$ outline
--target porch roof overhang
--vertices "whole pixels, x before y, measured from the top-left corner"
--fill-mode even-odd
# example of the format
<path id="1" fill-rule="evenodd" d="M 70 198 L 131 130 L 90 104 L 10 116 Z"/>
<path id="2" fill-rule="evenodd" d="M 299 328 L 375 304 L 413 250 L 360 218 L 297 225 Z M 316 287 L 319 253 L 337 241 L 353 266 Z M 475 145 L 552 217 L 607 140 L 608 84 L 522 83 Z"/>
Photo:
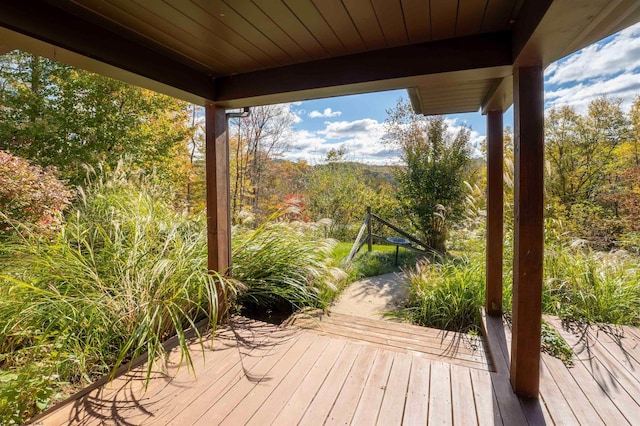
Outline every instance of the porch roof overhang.
<path id="1" fill-rule="evenodd" d="M 220 107 L 232 108 L 395 89 L 407 88 L 415 111 L 426 114 L 505 110 L 512 102 L 512 66 L 550 63 L 640 20 L 640 3 L 635 0 L 411 0 L 231 0 L 108 0 L 24 0 L 0 4 L 0 52 L 21 49 L 202 105 L 208 99 Z"/>

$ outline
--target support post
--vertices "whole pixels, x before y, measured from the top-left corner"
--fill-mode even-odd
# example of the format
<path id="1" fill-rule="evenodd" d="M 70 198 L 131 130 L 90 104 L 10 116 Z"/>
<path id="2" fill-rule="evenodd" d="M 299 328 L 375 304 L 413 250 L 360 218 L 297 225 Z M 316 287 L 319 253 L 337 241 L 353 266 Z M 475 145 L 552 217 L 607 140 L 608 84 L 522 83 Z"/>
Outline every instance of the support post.
<path id="1" fill-rule="evenodd" d="M 510 376 L 513 389 L 520 396 L 537 398 L 539 394 L 541 336 L 541 307 L 543 272 L 543 242 L 544 224 L 543 217 L 544 201 L 543 197 L 544 183 L 544 92 L 543 71 L 541 65 L 534 65 L 514 69 L 514 102 L 515 188 L 514 197 L 515 205 L 513 279 L 513 325 Z"/>
<path id="2" fill-rule="evenodd" d="M 372 231 L 372 222 L 371 207 L 367 207 L 367 231 L 368 237 L 367 235 L 368 252 L 372 252 L 372 244 L 373 240 Z"/>
<path id="3" fill-rule="evenodd" d="M 486 249 L 486 312 L 491 315 L 500 315 L 502 311 L 502 294 L 503 290 L 502 275 L 503 253 L 503 111 L 488 111 L 487 118 L 487 224 Z"/>
<path id="4" fill-rule="evenodd" d="M 229 196 L 229 140 L 225 110 L 217 107 L 213 102 L 206 102 L 205 109 L 206 135 L 205 139 L 206 147 L 206 193 L 207 215 L 208 261 L 208 268 L 228 275 L 231 262 L 231 228 Z"/>

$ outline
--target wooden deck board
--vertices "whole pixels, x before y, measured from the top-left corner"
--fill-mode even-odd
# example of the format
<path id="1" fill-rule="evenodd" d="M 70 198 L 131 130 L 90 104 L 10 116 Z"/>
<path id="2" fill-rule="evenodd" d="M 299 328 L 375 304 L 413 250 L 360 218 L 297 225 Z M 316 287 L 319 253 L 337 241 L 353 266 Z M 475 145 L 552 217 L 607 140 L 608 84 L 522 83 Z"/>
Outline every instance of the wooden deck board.
<path id="1" fill-rule="evenodd" d="M 433 362 L 431 366 L 430 383 L 429 408 L 428 413 L 428 424 L 433 425 L 450 425 L 453 423 L 451 389 L 450 369 L 448 364 L 437 362 Z"/>
<path id="2" fill-rule="evenodd" d="M 596 341 L 597 331 L 589 330 L 584 350 L 578 354 L 575 367 L 568 368 L 560 361 L 543 353 L 540 399 L 522 400 L 511 391 L 508 372 L 510 331 L 499 319 L 486 328 L 496 334 L 502 326 L 502 337 L 496 344 L 489 335 L 487 358 L 497 358 L 498 371 L 467 367 L 453 363 L 323 335 L 288 326 L 281 327 L 236 317 L 236 324 L 219 330 L 211 347 L 194 358 L 197 380 L 183 367 L 176 371 L 179 352 L 170 351 L 168 367 L 177 375 L 172 379 L 156 375 L 146 393 L 142 392 L 144 365 L 134 368 L 131 373 L 120 376 L 110 385 L 93 391 L 35 420 L 42 425 L 93 424 L 159 425 L 224 424 L 230 425 L 347 424 L 359 425 L 468 424 L 492 425 L 533 424 L 640 424 L 637 387 L 639 364 L 632 351 L 639 346 L 634 332 L 625 329 L 623 340 L 609 334 Z M 580 339 L 567 329 L 560 333 L 579 350 Z M 560 326 L 553 320 L 549 322 L 553 327 Z"/>
<path id="3" fill-rule="evenodd" d="M 503 424 L 498 407 L 496 396 L 493 390 L 491 375 L 489 372 L 471 369 L 470 373 L 474 399 L 475 407 L 479 425 L 484 426 L 495 426 Z"/>
<path id="4" fill-rule="evenodd" d="M 282 424 L 289 424 L 312 425 L 324 422 L 344 384 L 348 375 L 351 370 L 358 355 L 362 348 L 354 345 L 349 345 L 338 360 L 331 371 L 327 376 L 318 392 L 311 403 L 307 408 L 300 419 L 295 416 L 285 418 Z"/>
<path id="5" fill-rule="evenodd" d="M 580 422 L 572 410 L 572 406 L 576 408 L 581 416 L 582 424 L 589 421 L 598 422 L 599 416 L 588 402 L 581 390 L 576 391 L 574 388 L 578 385 L 572 379 L 562 361 L 549 356 L 543 356 L 541 368 L 541 392 L 543 400 L 556 424 L 565 425 L 576 424 Z M 553 377 L 548 365 L 554 365 L 554 371 L 558 372 L 561 376 L 557 378 Z M 563 394 L 562 389 L 571 389 L 567 394 Z M 563 377 L 561 373 L 567 373 Z M 569 401 L 565 398 L 568 397 Z"/>
<path id="6" fill-rule="evenodd" d="M 315 336 L 301 335 L 297 340 L 282 357 L 272 357 L 265 367 L 269 369 L 263 376 L 250 378 L 244 377 L 233 387 L 233 392 L 221 399 L 215 404 L 211 405 L 195 424 L 209 425 L 214 424 L 221 424 L 234 409 L 239 408 L 240 412 L 252 413 L 260 406 L 264 396 L 272 391 L 276 383 L 274 378 L 280 378 L 286 375 L 298 359 L 305 353 L 315 340 Z M 243 424 L 234 419 L 229 419 L 228 425 Z"/>
<path id="7" fill-rule="evenodd" d="M 346 337 L 356 337 L 361 340 L 365 340 L 369 337 L 373 338 L 370 342 L 375 342 L 403 347 L 410 347 L 424 352 L 447 356 L 453 355 L 458 358 L 481 362 L 486 362 L 486 356 L 484 350 L 480 349 L 471 349 L 465 345 L 463 338 L 454 339 L 443 336 L 419 336 L 398 332 L 394 330 L 393 333 L 382 328 L 377 329 L 364 325 L 345 323 L 337 323 L 323 322 L 319 324 L 307 321 L 307 328 L 319 331 L 325 331 L 330 334 L 338 334 L 341 332 Z M 304 322 L 298 322 L 297 324 L 304 324 Z"/>
<path id="8" fill-rule="evenodd" d="M 469 369 L 459 368 L 452 368 L 451 373 L 452 402 L 453 422 L 456 425 L 475 425 L 479 423 L 476 415 L 473 391 L 471 380 L 471 374 Z"/>
<path id="9" fill-rule="evenodd" d="M 238 424 L 249 424 L 257 422 L 261 424 L 270 424 L 275 418 L 283 407 L 296 391 L 298 387 L 306 375 L 319 358 L 324 354 L 326 349 L 330 342 L 328 337 L 320 336 L 299 359 L 284 378 L 274 388 L 266 397 L 259 406 L 254 409 L 246 404 L 239 404 L 225 420 L 223 424 L 237 425 Z M 255 400 L 261 399 L 262 395 L 255 394 Z M 261 406 L 269 409 L 260 410 Z M 259 411 L 261 412 L 258 416 L 254 415 Z M 268 392 L 263 391 L 264 395 Z"/>
<path id="10" fill-rule="evenodd" d="M 492 365 L 482 338 L 461 333 L 434 329 L 401 323 L 356 317 L 348 315 L 316 311 L 311 313 L 295 315 L 290 321 L 291 325 L 321 334 L 349 340 L 369 345 L 375 348 L 388 350 L 426 357 L 430 359 L 453 363 L 473 368 L 491 369 Z"/>
<path id="11" fill-rule="evenodd" d="M 378 419 L 376 424 L 381 426 L 392 425 L 401 425 L 406 400 L 406 396 L 411 368 L 412 357 L 405 354 L 397 353 L 395 355 L 391 371 L 379 412 Z"/>
<path id="12" fill-rule="evenodd" d="M 409 384 L 403 419 L 403 425 L 407 426 L 419 424 L 427 417 L 429 406 L 430 380 L 430 375 L 431 363 L 427 360 L 423 358 L 414 358 L 409 379 Z"/>
<path id="13" fill-rule="evenodd" d="M 376 423 L 380 408 L 386 389 L 389 378 L 394 357 L 394 353 L 387 351 L 378 351 L 372 370 L 364 387 L 362 395 L 355 412 L 353 419 L 353 424 L 372 425 Z"/>
<path id="14" fill-rule="evenodd" d="M 571 347 L 576 355 L 576 366 L 569 370 L 581 387 L 594 382 L 598 387 L 591 385 L 593 395 L 590 399 L 594 405 L 606 405 L 600 413 L 608 413 L 602 416 L 606 423 L 616 418 L 617 424 L 629 423 L 640 424 L 640 395 L 636 389 L 637 382 L 626 374 L 625 368 L 610 357 L 604 356 L 605 352 L 590 334 L 589 327 L 579 331 L 580 334 L 575 334 L 564 328 L 559 318 L 546 317 L 547 322 L 552 325 Z M 617 408 L 618 413 L 607 401 L 612 402 Z"/>
<path id="15" fill-rule="evenodd" d="M 367 380 L 378 351 L 361 350 L 346 380 L 344 385 L 337 398 L 327 418 L 326 424 L 332 425 L 349 424 L 354 414 L 361 397 L 364 386 Z"/>

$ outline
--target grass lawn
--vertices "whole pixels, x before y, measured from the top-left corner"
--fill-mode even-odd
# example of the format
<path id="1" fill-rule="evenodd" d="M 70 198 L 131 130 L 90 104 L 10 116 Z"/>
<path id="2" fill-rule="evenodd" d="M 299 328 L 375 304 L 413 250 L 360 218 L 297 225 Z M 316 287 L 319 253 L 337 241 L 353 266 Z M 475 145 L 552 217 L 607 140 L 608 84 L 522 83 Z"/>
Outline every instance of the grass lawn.
<path id="1" fill-rule="evenodd" d="M 395 265 L 395 254 L 396 246 L 392 245 L 384 245 L 374 244 L 372 252 L 369 253 L 365 245 L 355 257 L 350 265 L 343 265 L 349 274 L 349 281 L 354 281 L 361 278 L 399 271 L 403 268 L 412 267 L 421 255 L 406 248 L 400 248 L 398 260 L 398 266 Z M 348 255 L 353 245 L 351 242 L 339 242 L 334 249 L 332 255 L 336 262 L 343 263 Z"/>

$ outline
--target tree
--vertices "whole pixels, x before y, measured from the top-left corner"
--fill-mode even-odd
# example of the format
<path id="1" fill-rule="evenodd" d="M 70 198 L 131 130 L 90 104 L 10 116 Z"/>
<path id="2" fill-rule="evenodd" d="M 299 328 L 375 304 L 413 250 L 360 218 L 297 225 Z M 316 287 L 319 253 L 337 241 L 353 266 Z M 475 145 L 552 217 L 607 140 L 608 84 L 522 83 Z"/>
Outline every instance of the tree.
<path id="1" fill-rule="evenodd" d="M 244 209 L 249 208 L 257 215 L 266 218 L 269 212 L 263 201 L 265 178 L 272 161 L 282 156 L 288 145 L 290 134 L 295 117 L 289 110 L 287 105 L 269 105 L 252 108 L 250 114 L 246 117 L 240 117 L 230 123 L 230 128 L 235 131 L 231 138 L 230 148 L 231 168 L 231 199 L 232 217 L 237 217 L 238 213 Z"/>
<path id="2" fill-rule="evenodd" d="M 551 172 L 547 181 L 547 189 L 550 195 L 558 197 L 568 210 L 574 203 L 594 200 L 610 177 L 609 169 L 615 158 L 615 149 L 628 138 L 628 122 L 621 109 L 621 100 L 610 100 L 603 97 L 592 101 L 588 108 L 587 114 L 583 116 L 576 113 L 572 107 L 563 107 L 559 109 L 552 109 L 547 113 L 545 135 L 547 159 L 550 165 Z"/>
<path id="3" fill-rule="evenodd" d="M 185 102 L 36 56 L 16 51 L 0 57 L 0 148 L 32 160 L 43 166 L 53 165 L 59 169 L 61 176 L 77 184 L 83 181 L 84 171 L 81 165 L 104 163 L 114 168 L 122 155 L 127 154 L 135 165 L 148 169 L 154 168 L 170 182 L 184 187 L 184 168 L 187 164 L 188 106 Z M 181 163 L 176 158 L 186 160 Z"/>
<path id="4" fill-rule="evenodd" d="M 13 234 L 14 229 L 31 231 L 41 234 L 47 234 L 57 229 L 61 222 L 61 213 L 71 202 L 73 194 L 57 177 L 55 168 L 51 167 L 44 169 L 36 165 L 32 165 L 26 160 L 0 150 L 0 237 Z"/>
<path id="5" fill-rule="evenodd" d="M 439 252 L 445 252 L 447 235 L 451 223 L 460 218 L 464 210 L 465 190 L 465 172 L 470 163 L 469 141 L 470 137 L 470 130 L 464 126 L 453 132 L 444 118 L 440 116 L 426 117 L 415 114 L 407 100 L 399 100 L 395 108 L 386 111 L 388 116 L 385 122 L 386 142 L 400 148 L 401 152 L 402 165 L 396 169 L 396 177 L 399 187 L 398 198 L 402 204 L 406 214 L 425 242 Z"/>
<path id="6" fill-rule="evenodd" d="M 547 199 L 550 206 L 549 213 L 555 217 L 563 219 L 574 238 L 588 239 L 594 248 L 609 249 L 615 245 L 617 240 L 625 231 L 625 222 L 620 216 L 624 209 L 633 206 L 626 202 L 631 194 L 629 190 L 634 174 L 628 170 L 636 165 L 632 153 L 635 149 L 630 142 L 630 121 L 621 108 L 621 100 L 602 97 L 590 102 L 586 114 L 580 114 L 570 107 L 549 110 L 545 122 L 545 152 L 548 164 L 548 176 L 546 180 Z"/>

